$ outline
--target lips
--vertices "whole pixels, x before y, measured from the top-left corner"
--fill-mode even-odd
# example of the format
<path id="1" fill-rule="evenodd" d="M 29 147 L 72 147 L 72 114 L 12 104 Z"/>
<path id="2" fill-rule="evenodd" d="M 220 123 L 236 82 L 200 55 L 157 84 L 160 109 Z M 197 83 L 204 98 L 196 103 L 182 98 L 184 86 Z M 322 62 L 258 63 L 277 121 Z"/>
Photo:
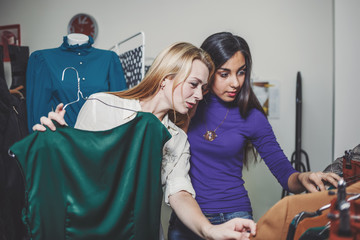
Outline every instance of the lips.
<path id="1" fill-rule="evenodd" d="M 186 103 L 187 107 L 190 109 L 192 109 L 193 108 L 195 104 L 194 104 L 187 102 Z"/>
<path id="2" fill-rule="evenodd" d="M 235 97 L 236 96 L 236 92 L 227 92 L 227 95 L 230 97 Z"/>

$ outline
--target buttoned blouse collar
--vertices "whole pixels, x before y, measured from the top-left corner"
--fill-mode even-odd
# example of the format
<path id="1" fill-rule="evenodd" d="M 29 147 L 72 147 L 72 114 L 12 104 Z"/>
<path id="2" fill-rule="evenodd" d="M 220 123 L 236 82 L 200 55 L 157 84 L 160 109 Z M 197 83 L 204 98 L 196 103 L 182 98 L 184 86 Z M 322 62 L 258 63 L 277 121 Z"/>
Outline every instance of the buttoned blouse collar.
<path id="1" fill-rule="evenodd" d="M 171 135 L 177 135 L 179 133 L 178 130 L 179 128 L 169 119 L 168 114 L 166 114 L 163 119 L 162 121 L 163 125 L 167 128 Z"/>
<path id="2" fill-rule="evenodd" d="M 61 46 L 60 47 L 61 50 L 73 52 L 80 53 L 78 52 L 85 54 L 90 53 L 93 49 L 92 45 L 94 42 L 93 38 L 90 35 L 89 38 L 88 43 L 83 44 L 79 45 L 78 44 L 74 45 L 70 45 L 68 44 L 68 40 L 67 36 L 64 36 L 63 38 L 63 42 Z"/>
<path id="3" fill-rule="evenodd" d="M 178 134 L 178 127 L 169 119 L 168 114 L 166 114 L 161 122 L 167 128 L 171 135 L 175 135 Z M 132 100 L 131 103 L 132 101 L 130 108 L 135 111 L 141 111 L 141 107 L 140 102 L 139 100 Z M 123 118 L 124 120 L 129 119 L 135 117 L 136 113 L 137 112 L 125 111 Z"/>

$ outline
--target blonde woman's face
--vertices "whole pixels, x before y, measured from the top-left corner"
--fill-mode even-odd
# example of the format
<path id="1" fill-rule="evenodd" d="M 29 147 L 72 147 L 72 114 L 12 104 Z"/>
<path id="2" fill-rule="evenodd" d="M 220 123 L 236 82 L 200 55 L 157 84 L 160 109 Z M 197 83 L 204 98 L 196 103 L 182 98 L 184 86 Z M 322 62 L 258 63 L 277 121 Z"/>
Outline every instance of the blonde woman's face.
<path id="1" fill-rule="evenodd" d="M 209 71 L 206 65 L 202 61 L 198 60 L 193 60 L 192 66 L 190 74 L 186 80 L 178 84 L 175 88 L 173 94 L 173 105 L 176 111 L 182 114 L 186 114 L 190 109 L 194 108 L 197 104 L 203 97 L 203 93 L 202 91 L 206 84 L 209 76 Z"/>

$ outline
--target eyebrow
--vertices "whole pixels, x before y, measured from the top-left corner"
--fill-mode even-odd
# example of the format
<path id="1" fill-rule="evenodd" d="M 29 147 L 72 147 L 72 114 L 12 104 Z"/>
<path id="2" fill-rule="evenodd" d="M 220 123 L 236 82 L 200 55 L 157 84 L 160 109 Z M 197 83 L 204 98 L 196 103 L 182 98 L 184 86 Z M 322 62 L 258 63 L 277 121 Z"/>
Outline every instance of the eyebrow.
<path id="1" fill-rule="evenodd" d="M 246 64 L 245 64 L 239 68 L 238 71 L 241 70 L 245 69 L 246 68 Z M 230 69 L 224 68 L 219 68 L 218 70 L 230 71 Z"/>

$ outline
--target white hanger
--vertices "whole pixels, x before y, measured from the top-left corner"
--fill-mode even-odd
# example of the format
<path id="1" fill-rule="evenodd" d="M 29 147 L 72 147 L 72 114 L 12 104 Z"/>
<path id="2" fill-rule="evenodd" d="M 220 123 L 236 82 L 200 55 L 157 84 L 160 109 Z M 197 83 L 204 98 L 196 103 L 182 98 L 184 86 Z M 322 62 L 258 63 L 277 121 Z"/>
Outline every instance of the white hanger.
<path id="1" fill-rule="evenodd" d="M 77 70 L 73 67 L 67 67 L 63 70 L 62 75 L 62 82 L 64 79 L 64 75 L 67 69 L 72 69 L 76 72 L 78 85 L 77 98 L 76 100 L 66 104 L 63 108 L 65 110 L 66 107 L 70 105 L 79 101 L 80 99 L 80 95 L 82 99 L 87 100 L 87 97 L 84 97 L 83 94 L 80 89 L 80 78 Z"/>
<path id="2" fill-rule="evenodd" d="M 73 67 L 67 67 L 63 70 L 62 75 L 62 82 L 64 79 L 64 75 L 67 69 L 72 69 L 76 72 L 77 76 L 78 88 L 77 94 L 77 98 L 76 100 L 66 104 L 63 108 L 65 110 L 66 107 L 70 105 L 79 101 L 81 96 L 82 99 L 87 100 L 95 100 L 99 101 L 104 104 L 110 107 L 118 108 L 119 109 L 131 111 L 136 112 L 138 111 L 122 107 L 112 105 L 105 102 L 99 99 L 95 98 L 91 97 L 93 98 L 84 97 L 83 94 L 80 89 L 80 79 L 77 69 Z"/>

